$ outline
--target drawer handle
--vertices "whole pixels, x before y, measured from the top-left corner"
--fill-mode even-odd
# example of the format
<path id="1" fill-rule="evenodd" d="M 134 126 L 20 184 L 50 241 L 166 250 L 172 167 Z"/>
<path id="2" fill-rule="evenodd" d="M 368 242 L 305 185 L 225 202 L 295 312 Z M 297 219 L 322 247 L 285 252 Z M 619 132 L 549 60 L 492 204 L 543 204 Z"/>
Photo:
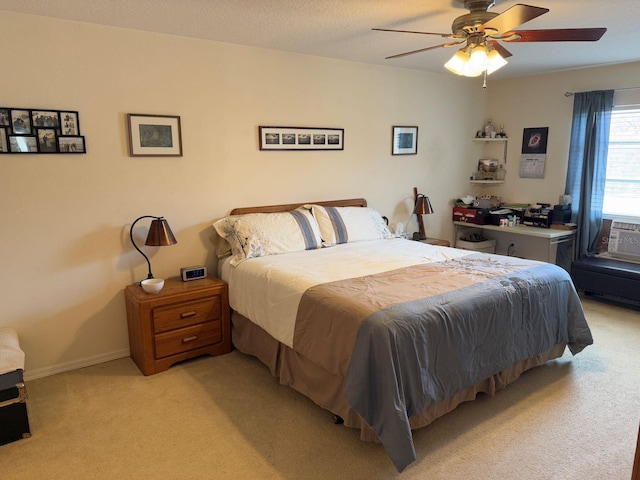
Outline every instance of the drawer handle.
<path id="1" fill-rule="evenodd" d="M 197 313 L 194 309 L 193 311 L 185 312 L 181 313 L 180 316 L 182 319 L 192 317 L 196 315 Z"/>
<path id="2" fill-rule="evenodd" d="M 193 336 L 186 337 L 182 339 L 182 343 L 187 343 L 191 342 L 195 340 L 197 340 L 198 336 L 197 335 L 193 335 Z"/>

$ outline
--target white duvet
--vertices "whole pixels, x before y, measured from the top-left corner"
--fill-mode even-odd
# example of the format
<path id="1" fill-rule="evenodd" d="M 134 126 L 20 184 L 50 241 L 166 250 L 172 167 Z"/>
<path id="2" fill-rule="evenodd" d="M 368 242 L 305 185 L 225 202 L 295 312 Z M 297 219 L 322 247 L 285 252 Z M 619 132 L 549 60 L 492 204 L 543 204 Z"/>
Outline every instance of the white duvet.
<path id="1" fill-rule="evenodd" d="M 303 294 L 309 288 L 318 284 L 379 273 L 418 264 L 427 264 L 468 255 L 475 252 L 437 246 L 398 238 L 355 242 L 320 249 L 247 259 L 234 268 L 227 258 L 221 266 L 221 276 L 229 285 L 230 307 L 254 322 L 283 344 L 292 347 L 298 305 Z"/>

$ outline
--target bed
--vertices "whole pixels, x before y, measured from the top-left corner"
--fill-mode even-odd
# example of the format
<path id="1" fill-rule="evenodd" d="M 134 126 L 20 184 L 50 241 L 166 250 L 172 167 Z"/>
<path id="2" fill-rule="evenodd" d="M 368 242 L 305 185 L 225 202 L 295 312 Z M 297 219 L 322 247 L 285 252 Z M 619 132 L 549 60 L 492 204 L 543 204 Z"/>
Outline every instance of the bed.
<path id="1" fill-rule="evenodd" d="M 396 237 L 389 232 L 382 217 L 362 199 L 236 209 L 213 225 L 229 251 L 221 255 L 219 274 L 229 284 L 233 344 L 239 351 L 258 357 L 283 384 L 294 388 L 331 413 L 348 427 L 359 429 L 362 441 L 379 441 L 399 472 L 417 459 L 411 430 L 425 426 L 482 392 L 491 395 L 517 379 L 526 370 L 562 356 L 567 346 L 574 355 L 594 342 L 578 296 L 567 271 L 547 263 L 431 245 Z"/>

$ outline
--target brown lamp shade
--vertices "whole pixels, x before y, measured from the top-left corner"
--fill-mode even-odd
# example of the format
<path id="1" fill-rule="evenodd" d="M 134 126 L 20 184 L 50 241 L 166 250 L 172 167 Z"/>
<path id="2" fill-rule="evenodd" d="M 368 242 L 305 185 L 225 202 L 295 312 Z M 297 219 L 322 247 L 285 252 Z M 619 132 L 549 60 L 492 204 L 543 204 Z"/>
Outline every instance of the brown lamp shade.
<path id="1" fill-rule="evenodd" d="M 165 246 L 177 244 L 177 241 L 174 236 L 167 221 L 162 217 L 152 220 L 146 240 L 144 245 L 151 246 Z"/>
<path id="2" fill-rule="evenodd" d="M 428 197 L 424 196 L 423 194 L 419 194 L 416 200 L 415 208 L 413 213 L 418 214 L 416 215 L 430 214 L 434 213 L 432 206 Z"/>
<path id="3" fill-rule="evenodd" d="M 429 198 L 422 194 L 417 194 L 416 199 L 415 207 L 413 213 L 417 215 L 419 230 L 417 237 L 414 233 L 414 239 L 419 240 L 424 240 L 427 238 L 426 235 L 422 215 L 435 213 L 430 202 Z"/>

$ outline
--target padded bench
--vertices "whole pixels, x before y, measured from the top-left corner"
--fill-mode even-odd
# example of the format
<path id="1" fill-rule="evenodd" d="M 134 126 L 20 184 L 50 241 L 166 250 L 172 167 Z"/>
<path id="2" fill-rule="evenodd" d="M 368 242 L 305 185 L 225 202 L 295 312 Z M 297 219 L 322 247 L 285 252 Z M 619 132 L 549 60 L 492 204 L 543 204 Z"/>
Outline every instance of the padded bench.
<path id="1" fill-rule="evenodd" d="M 0 328 L 0 446 L 8 443 L 31 436 L 26 405 L 26 392 L 23 379 L 24 365 L 24 353 L 20 348 L 16 332 L 9 328 Z"/>
<path id="2" fill-rule="evenodd" d="M 571 275 L 576 289 L 583 291 L 588 294 L 600 294 L 640 304 L 640 264 L 618 260 L 608 257 L 587 257 L 573 262 L 571 268 Z"/>

